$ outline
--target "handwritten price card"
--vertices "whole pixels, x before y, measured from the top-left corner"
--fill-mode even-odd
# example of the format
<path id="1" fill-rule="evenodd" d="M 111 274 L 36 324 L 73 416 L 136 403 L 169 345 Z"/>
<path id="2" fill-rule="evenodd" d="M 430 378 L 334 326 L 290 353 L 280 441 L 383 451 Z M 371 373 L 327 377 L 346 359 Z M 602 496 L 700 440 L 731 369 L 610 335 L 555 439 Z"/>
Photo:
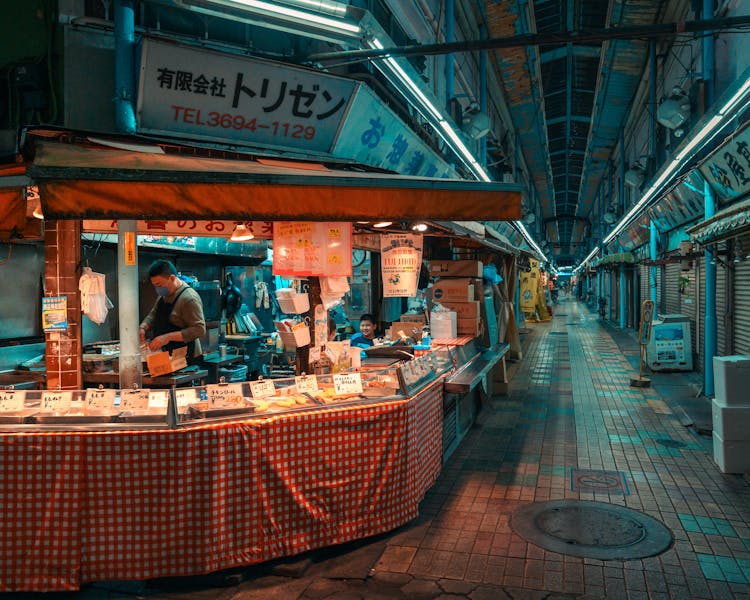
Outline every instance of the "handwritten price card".
<path id="1" fill-rule="evenodd" d="M 363 392 L 362 382 L 360 373 L 340 373 L 333 375 L 334 388 L 337 395 L 358 394 Z"/>
<path id="2" fill-rule="evenodd" d="M 122 410 L 136 411 L 140 410 L 144 410 L 148 407 L 150 390 L 121 390 L 121 401 L 120 406 Z"/>
<path id="3" fill-rule="evenodd" d="M 295 384 L 297 393 L 317 393 L 319 390 L 319 388 L 316 376 L 303 375 L 301 376 L 295 376 Z"/>
<path id="4" fill-rule="evenodd" d="M 260 398 L 274 396 L 276 391 L 273 381 L 269 380 L 257 380 L 249 383 L 251 393 L 253 398 Z"/>
<path id="5" fill-rule="evenodd" d="M 0 391 L 0 412 L 15 412 L 20 411 L 24 408 L 24 404 L 26 395 L 26 391 Z"/>
<path id="6" fill-rule="evenodd" d="M 85 394 L 84 405 L 87 411 L 90 410 L 110 410 L 114 408 L 115 404 L 116 390 L 112 389 L 87 389 Z"/>
<path id="7" fill-rule="evenodd" d="M 180 388 L 175 390 L 176 406 L 177 404 L 178 409 L 186 407 L 197 402 L 196 390 L 193 388 Z"/>
<path id="8" fill-rule="evenodd" d="M 156 409 L 161 408 L 166 409 L 168 405 L 169 395 L 169 390 L 149 390 L 148 408 L 152 408 Z"/>
<path id="9" fill-rule="evenodd" d="M 241 382 L 231 384 L 214 384 L 205 386 L 208 398 L 209 407 L 214 408 L 220 408 L 235 407 L 241 404 L 244 398 Z"/>
<path id="10" fill-rule="evenodd" d="M 43 391 L 41 397 L 41 411 L 47 413 L 63 414 L 67 413 L 70 409 L 72 397 L 72 392 L 58 391 Z"/>
<path id="11" fill-rule="evenodd" d="M 273 245 L 274 251 L 273 274 L 290 277 L 327 276 L 351 276 L 352 272 L 351 258 L 352 254 L 352 224 L 344 222 L 274 222 Z"/>

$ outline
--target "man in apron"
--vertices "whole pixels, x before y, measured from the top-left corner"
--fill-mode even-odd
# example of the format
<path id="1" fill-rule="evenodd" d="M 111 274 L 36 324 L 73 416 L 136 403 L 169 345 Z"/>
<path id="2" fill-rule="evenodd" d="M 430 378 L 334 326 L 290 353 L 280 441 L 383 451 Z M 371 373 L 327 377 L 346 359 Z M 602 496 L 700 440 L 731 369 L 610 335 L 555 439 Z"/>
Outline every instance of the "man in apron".
<path id="1" fill-rule="evenodd" d="M 149 348 L 153 351 L 163 350 L 170 351 L 178 347 L 187 346 L 187 364 L 197 364 L 202 356 L 200 338 L 205 335 L 206 329 L 201 298 L 197 292 L 178 277 L 177 270 L 171 262 L 164 260 L 157 260 L 150 267 L 148 272 L 151 283 L 154 285 L 158 298 L 152 309 L 139 326 L 139 336 L 142 344 L 146 341 L 147 333 L 150 334 Z"/>

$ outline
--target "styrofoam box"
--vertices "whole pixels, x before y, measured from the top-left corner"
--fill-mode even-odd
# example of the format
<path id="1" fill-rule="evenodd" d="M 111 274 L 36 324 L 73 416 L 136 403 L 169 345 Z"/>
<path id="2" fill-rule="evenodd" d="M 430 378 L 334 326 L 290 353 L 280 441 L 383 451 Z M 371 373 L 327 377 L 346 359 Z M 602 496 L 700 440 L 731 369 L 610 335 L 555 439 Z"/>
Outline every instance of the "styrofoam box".
<path id="1" fill-rule="evenodd" d="M 723 440 L 714 430 L 713 435 L 713 457 L 714 461 L 719 467 L 722 473 L 741 473 L 750 472 L 750 441 L 741 441 Z"/>
<path id="2" fill-rule="evenodd" d="M 750 405 L 750 356 L 744 355 L 731 355 L 729 356 L 713 356 L 713 365 L 715 384 L 715 397 L 722 405 Z"/>
<path id="3" fill-rule="evenodd" d="M 449 339 L 457 337 L 457 314 L 453 311 L 432 311 L 430 323 L 430 334 L 433 339 Z"/>
<path id="4" fill-rule="evenodd" d="M 713 430 L 722 440 L 743 441 L 750 441 L 750 406 L 727 406 L 714 399 L 712 401 L 712 414 Z"/>

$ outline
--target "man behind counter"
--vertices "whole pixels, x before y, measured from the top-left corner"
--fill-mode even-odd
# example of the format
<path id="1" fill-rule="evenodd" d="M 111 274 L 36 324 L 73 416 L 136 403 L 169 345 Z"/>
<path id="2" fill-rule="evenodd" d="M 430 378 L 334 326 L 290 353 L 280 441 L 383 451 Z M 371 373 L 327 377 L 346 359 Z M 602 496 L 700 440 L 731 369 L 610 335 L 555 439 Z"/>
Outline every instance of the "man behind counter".
<path id="1" fill-rule="evenodd" d="M 178 277 L 176 268 L 171 262 L 164 260 L 156 260 L 150 267 L 148 273 L 151 282 L 155 288 L 158 298 L 151 310 L 139 327 L 139 336 L 141 343 L 145 343 L 147 333 L 151 333 L 151 340 L 148 345 L 152 351 L 166 350 L 170 351 L 178 347 L 187 346 L 187 364 L 195 364 L 199 362 L 202 355 L 200 340 L 206 332 L 202 301 L 198 293 Z"/>

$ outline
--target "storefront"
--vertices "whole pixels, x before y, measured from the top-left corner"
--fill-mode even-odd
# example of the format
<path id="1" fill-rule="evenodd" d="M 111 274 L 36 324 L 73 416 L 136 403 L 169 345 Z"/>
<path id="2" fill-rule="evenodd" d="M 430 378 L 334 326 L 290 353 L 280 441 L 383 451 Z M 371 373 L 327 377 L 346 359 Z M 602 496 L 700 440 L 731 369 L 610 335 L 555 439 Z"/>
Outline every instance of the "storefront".
<path id="1" fill-rule="evenodd" d="M 480 332 L 432 342 L 431 350 L 412 360 L 375 359 L 351 377 L 321 376 L 310 389 L 297 378 L 178 387 L 183 383 L 202 384 L 205 374 L 193 370 L 186 381 L 172 381 L 164 390 L 145 377 L 140 390 L 96 389 L 95 381 L 83 373 L 79 302 L 71 300 L 64 309 L 67 328 L 46 332 L 47 389 L 3 392 L 3 432 L 0 436 L 8 491 L 2 502 L 15 516 L 5 521 L 0 587 L 7 591 L 45 591 L 73 589 L 88 581 L 197 574 L 267 560 L 390 530 L 416 517 L 419 502 L 441 470 L 447 421 L 458 422 L 460 434 L 473 417 L 474 403 L 445 419 L 445 382 L 453 383 L 455 397 L 490 392 L 493 380 L 506 383 L 497 372 L 507 348 L 498 336 L 497 313 L 509 314 L 507 287 L 491 318 L 490 344 L 475 341 Z M 47 132 L 28 155 L 21 186 L 14 179 L 6 189 L 36 187 L 45 219 L 45 296 L 77 298 L 82 219 L 183 220 L 341 222 L 389 218 L 404 223 L 429 216 L 433 221 L 514 219 L 519 216 L 519 192 L 514 186 L 445 180 L 431 180 L 338 170 L 328 166 L 273 161 L 200 158 L 112 148 L 113 141 L 76 143 L 76 134 Z M 501 273 L 512 276 L 513 257 L 499 265 Z M 481 296 L 465 299 L 487 312 Z"/>

